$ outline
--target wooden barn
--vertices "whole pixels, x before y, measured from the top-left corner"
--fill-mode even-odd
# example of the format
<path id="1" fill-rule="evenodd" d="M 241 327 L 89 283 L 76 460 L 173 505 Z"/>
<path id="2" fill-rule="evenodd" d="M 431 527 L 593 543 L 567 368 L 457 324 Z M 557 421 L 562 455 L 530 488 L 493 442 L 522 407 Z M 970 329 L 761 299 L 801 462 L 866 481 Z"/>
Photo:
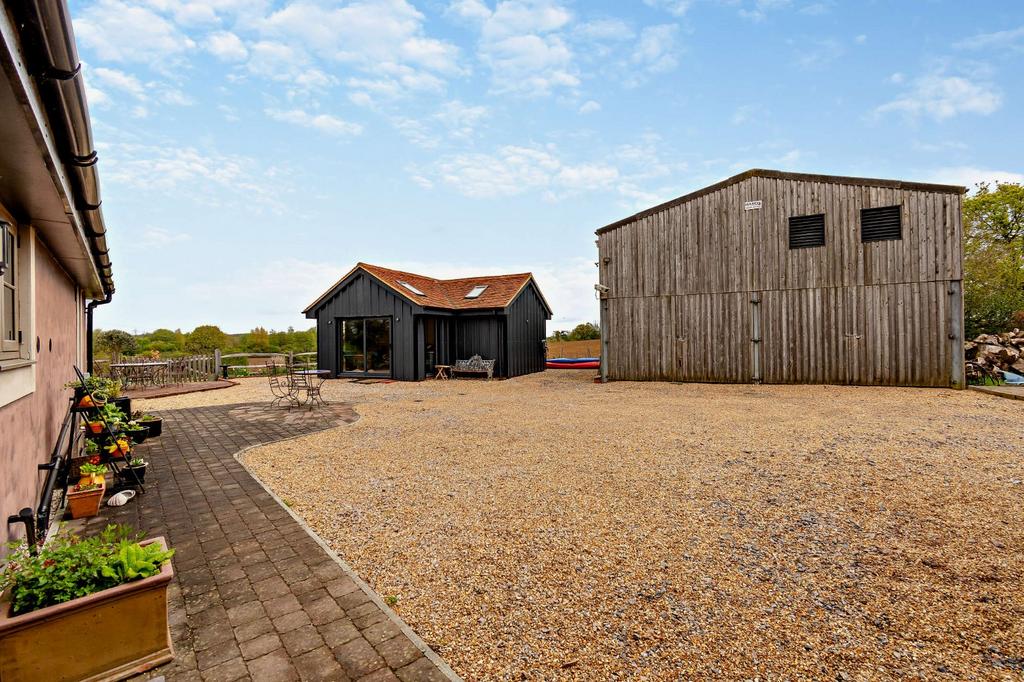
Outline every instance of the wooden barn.
<path id="1" fill-rule="evenodd" d="M 818 383 L 963 387 L 962 187 L 887 180 L 802 174 L 754 169 L 598 229 L 603 379 L 721 382 Z"/>
<path id="2" fill-rule="evenodd" d="M 307 318 L 317 320 L 318 367 L 331 370 L 333 376 L 378 377 L 413 381 L 434 376 L 437 365 L 451 365 L 476 355 L 495 361 L 494 376 L 511 377 L 545 370 L 546 321 L 551 318 L 551 311 L 531 273 L 485 276 L 445 280 L 359 263 L 303 311 Z"/>

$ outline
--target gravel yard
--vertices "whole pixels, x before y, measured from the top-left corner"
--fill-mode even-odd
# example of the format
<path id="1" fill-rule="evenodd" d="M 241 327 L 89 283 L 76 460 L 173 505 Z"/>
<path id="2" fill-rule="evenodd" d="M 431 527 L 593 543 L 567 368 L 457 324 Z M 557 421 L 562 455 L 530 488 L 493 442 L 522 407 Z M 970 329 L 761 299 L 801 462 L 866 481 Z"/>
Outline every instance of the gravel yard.
<path id="1" fill-rule="evenodd" d="M 249 452 L 245 461 L 381 594 L 396 599 L 396 611 L 467 680 L 542 679 L 1022 679 L 1024 669 L 1024 403 L 964 391 L 849 387 L 591 383 L 592 373 L 560 370 L 507 381 L 460 381 L 361 385 L 336 380 L 324 387 L 326 398 L 352 402 L 361 417 L 355 424 Z M 146 410 L 270 400 L 265 380 L 252 379 L 230 389 L 143 402 Z"/>

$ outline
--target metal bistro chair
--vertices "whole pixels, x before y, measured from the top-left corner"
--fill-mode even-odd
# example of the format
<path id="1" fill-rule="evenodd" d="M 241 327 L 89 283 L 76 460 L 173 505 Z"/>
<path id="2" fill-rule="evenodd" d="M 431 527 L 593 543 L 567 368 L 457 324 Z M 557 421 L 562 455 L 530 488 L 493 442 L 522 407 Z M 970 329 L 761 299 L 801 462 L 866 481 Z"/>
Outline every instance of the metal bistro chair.
<path id="1" fill-rule="evenodd" d="M 291 372 L 287 371 L 282 375 L 277 374 L 277 366 L 273 363 L 268 363 L 267 368 L 271 392 L 275 397 L 271 402 L 271 406 L 279 406 L 286 400 L 289 404 L 289 408 L 293 404 L 298 404 L 298 400 L 296 394 L 296 389 Z"/>

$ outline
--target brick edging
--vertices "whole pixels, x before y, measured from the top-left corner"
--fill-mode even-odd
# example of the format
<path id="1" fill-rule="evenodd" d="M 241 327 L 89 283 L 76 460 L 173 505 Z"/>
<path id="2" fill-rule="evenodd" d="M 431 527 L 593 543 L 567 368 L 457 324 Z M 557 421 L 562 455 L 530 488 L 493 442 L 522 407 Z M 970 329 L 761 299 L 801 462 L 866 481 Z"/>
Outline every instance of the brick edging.
<path id="1" fill-rule="evenodd" d="M 259 484 L 277 504 L 289 514 L 296 522 L 325 552 L 345 573 L 354 583 L 368 595 L 371 600 L 434 665 L 452 682 L 465 682 L 462 678 L 407 625 L 395 611 L 383 601 L 376 591 L 369 586 L 305 521 L 271 489 L 263 481 L 243 460 L 243 455 L 252 450 L 270 445 L 284 443 L 311 435 L 307 433 L 267 443 L 250 445 L 231 455 L 254 480 Z M 338 427 L 327 427 L 314 433 Z"/>

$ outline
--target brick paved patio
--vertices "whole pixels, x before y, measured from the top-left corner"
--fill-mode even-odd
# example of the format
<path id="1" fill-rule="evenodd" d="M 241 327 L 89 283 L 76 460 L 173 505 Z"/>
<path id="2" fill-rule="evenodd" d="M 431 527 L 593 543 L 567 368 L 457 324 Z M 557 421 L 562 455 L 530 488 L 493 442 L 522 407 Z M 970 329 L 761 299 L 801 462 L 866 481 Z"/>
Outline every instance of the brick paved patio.
<path id="1" fill-rule="evenodd" d="M 358 680 L 367 682 L 448 680 L 459 678 L 371 591 L 336 559 L 234 459 L 237 453 L 249 447 L 306 434 L 357 419 L 350 407 L 335 405 L 317 410 L 289 410 L 247 404 L 165 411 L 163 436 L 140 445 L 140 452 L 149 462 L 146 492 L 120 508 L 103 507 L 100 516 L 88 521 L 85 532 L 92 532 L 111 522 L 130 524 L 150 536 L 164 535 L 175 549 L 176 578 L 170 589 L 170 617 L 176 660 L 145 675 L 173 680 Z"/>

